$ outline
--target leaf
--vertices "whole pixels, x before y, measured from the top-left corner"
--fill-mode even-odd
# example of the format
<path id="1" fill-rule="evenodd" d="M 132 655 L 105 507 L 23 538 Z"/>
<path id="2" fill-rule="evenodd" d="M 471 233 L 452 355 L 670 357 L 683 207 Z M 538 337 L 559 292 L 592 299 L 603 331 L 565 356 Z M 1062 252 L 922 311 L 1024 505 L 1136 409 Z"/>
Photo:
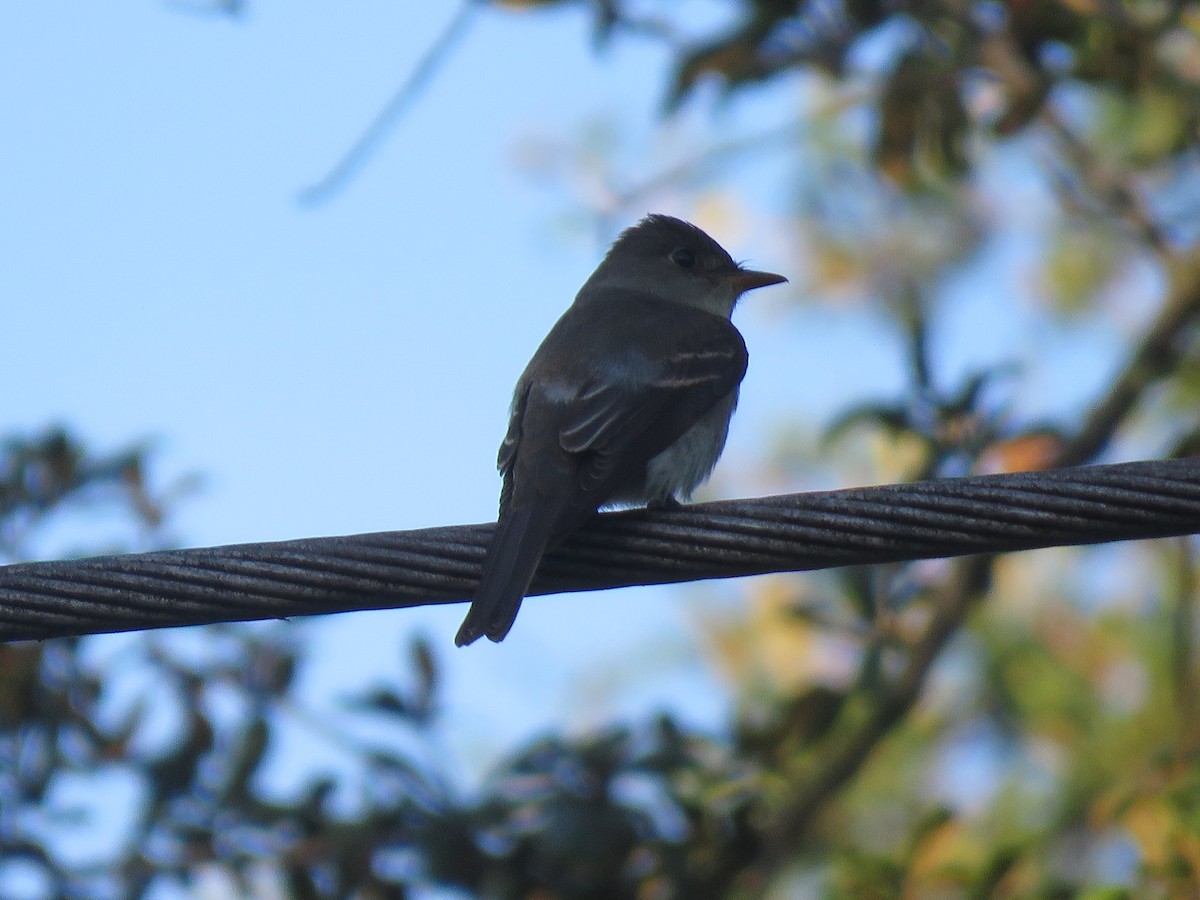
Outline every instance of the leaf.
<path id="1" fill-rule="evenodd" d="M 1107 227 L 1078 225 L 1064 227 L 1055 233 L 1043 264 L 1042 274 L 1043 282 L 1059 312 L 1083 312 L 1095 305 L 1096 295 L 1115 277 L 1121 256 L 1117 251 L 1115 235 Z"/>
<path id="2" fill-rule="evenodd" d="M 665 102 L 666 112 L 673 112 L 685 101 L 701 78 L 707 75 L 720 75 L 727 86 L 760 77 L 764 74 L 758 55 L 757 42 L 752 34 L 738 34 L 732 37 L 702 46 L 682 56 L 678 65 Z"/>
<path id="3" fill-rule="evenodd" d="M 341 702 L 348 708 L 364 711 L 375 712 L 407 719 L 417 718 L 417 711 L 409 700 L 391 687 L 378 686 L 363 694 L 347 698 Z"/>
<path id="4" fill-rule="evenodd" d="M 225 781 L 225 799 L 237 802 L 244 801 L 252 796 L 250 782 L 263 760 L 270 742 L 271 735 L 267 720 L 257 715 L 250 723 L 237 746 L 231 769 Z"/>
<path id="5" fill-rule="evenodd" d="M 909 406 L 902 404 L 866 403 L 851 408 L 834 420 L 827 428 L 822 438 L 822 442 L 827 445 L 837 442 L 851 430 L 860 425 L 873 425 L 893 436 L 904 432 L 916 433 Z"/>
<path id="6" fill-rule="evenodd" d="M 970 122 L 959 91 L 957 71 L 946 62 L 923 50 L 910 50 L 901 55 L 887 79 L 879 101 L 879 125 L 873 153 L 875 164 L 890 179 L 904 186 L 913 186 L 932 177 L 943 178 L 964 174 L 970 165 L 966 147 Z"/>
<path id="7" fill-rule="evenodd" d="M 413 638 L 410 647 L 410 653 L 417 678 L 416 694 L 413 707 L 424 717 L 430 716 L 434 710 L 437 689 L 439 682 L 439 672 L 436 659 L 429 641 L 421 635 Z"/>

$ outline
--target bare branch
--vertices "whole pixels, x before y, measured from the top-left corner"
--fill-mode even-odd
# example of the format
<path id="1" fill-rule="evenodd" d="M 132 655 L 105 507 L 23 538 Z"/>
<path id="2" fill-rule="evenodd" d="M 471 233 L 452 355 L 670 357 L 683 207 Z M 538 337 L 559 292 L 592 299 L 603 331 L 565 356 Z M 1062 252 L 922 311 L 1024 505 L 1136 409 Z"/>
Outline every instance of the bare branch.
<path id="1" fill-rule="evenodd" d="M 324 202 L 344 187 L 357 170 L 363 165 L 407 107 L 433 76 L 455 45 L 464 35 L 472 17 L 479 5 L 473 0 L 463 0 L 454 17 L 416 66 L 407 80 L 396 92 L 338 163 L 320 180 L 301 191 L 297 199 L 306 206 Z"/>
<path id="2" fill-rule="evenodd" d="M 1155 222 L 1138 190 L 1134 187 L 1128 173 L 1119 173 L 1103 166 L 1087 144 L 1071 130 L 1054 109 L 1048 104 L 1042 108 L 1041 119 L 1060 146 L 1086 189 L 1118 217 L 1130 223 L 1149 248 L 1161 255 L 1168 251 L 1167 243 L 1160 226 Z"/>

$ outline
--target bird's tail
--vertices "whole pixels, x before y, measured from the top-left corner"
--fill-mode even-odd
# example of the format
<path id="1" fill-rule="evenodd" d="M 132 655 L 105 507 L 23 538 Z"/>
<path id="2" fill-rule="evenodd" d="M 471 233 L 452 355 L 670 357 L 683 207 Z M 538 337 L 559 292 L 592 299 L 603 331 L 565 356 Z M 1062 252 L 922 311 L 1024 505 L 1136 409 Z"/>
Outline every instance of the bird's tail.
<path id="1" fill-rule="evenodd" d="M 468 613 L 455 638 L 456 646 L 466 646 L 485 634 L 493 642 L 500 642 L 510 630 L 550 539 L 549 517 L 536 515 L 534 504 L 508 510 L 499 523 L 483 564 L 480 585 Z"/>

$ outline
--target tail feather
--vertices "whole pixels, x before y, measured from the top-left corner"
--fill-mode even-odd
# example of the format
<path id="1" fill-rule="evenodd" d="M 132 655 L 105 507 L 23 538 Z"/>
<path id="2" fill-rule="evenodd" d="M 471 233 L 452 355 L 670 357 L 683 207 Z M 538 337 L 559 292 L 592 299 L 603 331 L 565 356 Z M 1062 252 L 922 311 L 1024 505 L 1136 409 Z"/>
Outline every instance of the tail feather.
<path id="1" fill-rule="evenodd" d="M 480 585 L 468 613 L 455 638 L 456 646 L 466 646 L 484 635 L 494 642 L 500 642 L 512 627 L 523 599 L 528 590 L 550 537 L 550 524 L 545 515 L 537 516 L 533 505 L 509 510 L 501 519 L 483 564 Z"/>

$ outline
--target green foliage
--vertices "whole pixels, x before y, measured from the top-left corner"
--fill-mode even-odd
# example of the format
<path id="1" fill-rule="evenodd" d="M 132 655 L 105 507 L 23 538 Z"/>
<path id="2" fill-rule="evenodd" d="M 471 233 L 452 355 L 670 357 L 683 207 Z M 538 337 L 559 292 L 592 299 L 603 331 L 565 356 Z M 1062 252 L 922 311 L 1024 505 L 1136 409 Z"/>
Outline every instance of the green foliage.
<path id="1" fill-rule="evenodd" d="M 12 436 L 0 442 L 0 562 L 21 560 L 32 553 L 30 539 L 57 515 L 79 515 L 88 510 L 110 507 L 127 508 L 141 527 L 150 531 L 161 529 L 164 519 L 163 502 L 148 491 L 145 478 L 148 447 L 142 444 L 107 456 L 90 453 L 72 433 L 61 427 L 53 427 L 33 436 Z"/>
<path id="2" fill-rule="evenodd" d="M 1043 268 L 1043 276 L 1048 295 L 1062 312 L 1086 312 L 1090 310 L 1098 293 L 1114 280 L 1121 257 L 1119 250 L 1119 238 L 1108 228 L 1087 222 L 1067 222 L 1051 237 Z"/>

